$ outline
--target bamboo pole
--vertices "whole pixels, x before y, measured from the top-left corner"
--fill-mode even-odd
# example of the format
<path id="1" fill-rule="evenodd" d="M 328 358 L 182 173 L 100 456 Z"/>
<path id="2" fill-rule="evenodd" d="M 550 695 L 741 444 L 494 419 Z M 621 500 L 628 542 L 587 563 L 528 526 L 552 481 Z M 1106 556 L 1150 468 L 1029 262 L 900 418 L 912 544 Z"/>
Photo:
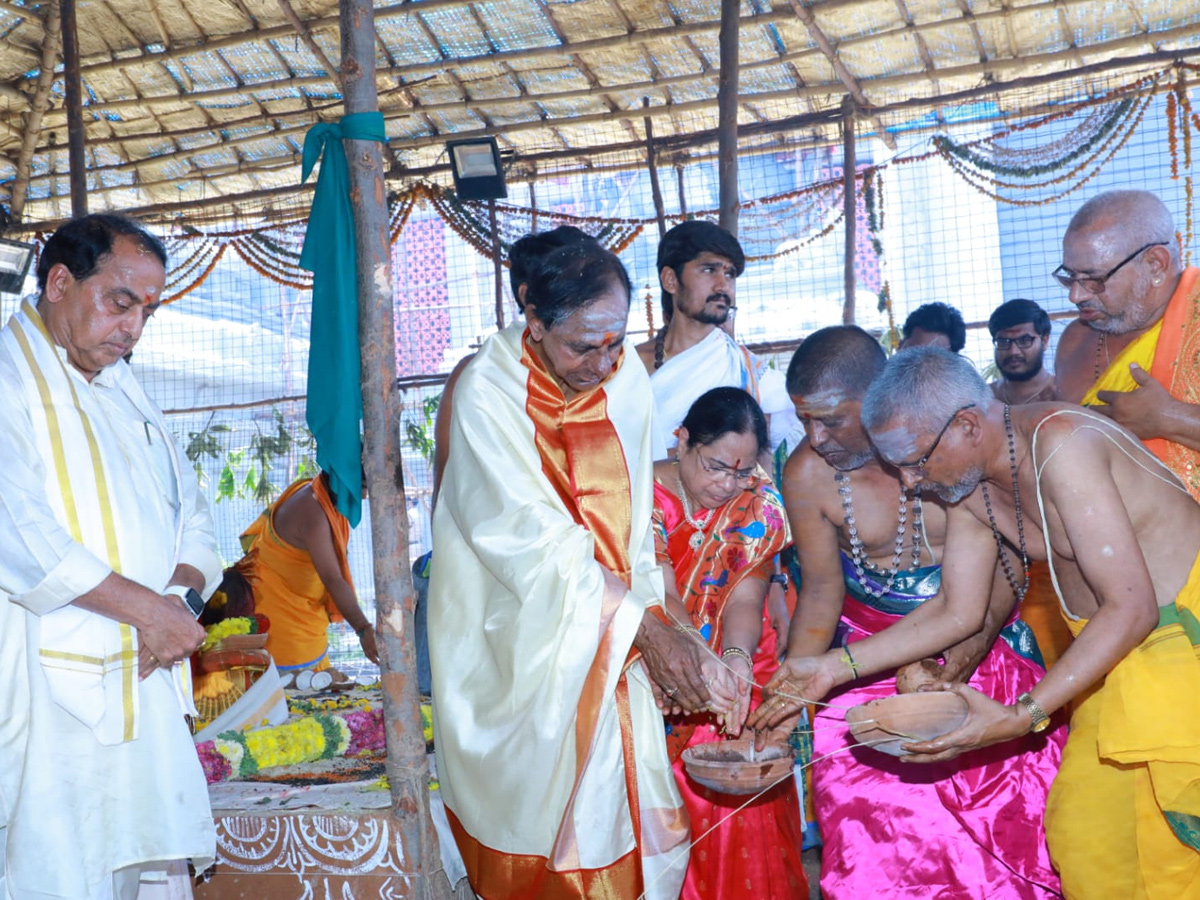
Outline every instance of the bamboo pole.
<path id="1" fill-rule="evenodd" d="M 85 155 L 85 129 L 83 123 L 79 49 L 75 0 L 60 0 L 61 32 L 63 55 L 63 72 L 65 103 L 67 114 L 69 177 L 72 215 L 77 218 L 88 213 L 87 177 Z"/>
<path id="2" fill-rule="evenodd" d="M 718 115 L 718 139 L 719 225 L 736 237 L 738 230 L 738 155 L 737 151 L 738 131 L 739 40 L 740 34 L 739 22 L 740 0 L 721 0 L 721 21 L 719 35 L 719 54 L 720 66 L 717 97 Z"/>
<path id="3" fill-rule="evenodd" d="M 855 135 L 856 104 L 852 95 L 846 95 L 842 102 L 843 128 L 843 166 L 845 243 L 844 248 L 844 276 L 845 294 L 843 310 L 843 323 L 847 325 L 855 324 L 856 282 L 855 268 L 857 201 L 856 192 L 856 158 Z"/>
<path id="4" fill-rule="evenodd" d="M 488 201 L 489 223 L 491 235 L 491 241 L 494 281 L 494 301 L 496 326 L 499 331 L 505 328 L 503 301 L 503 269 L 495 199 L 491 197 Z"/>
<path id="5" fill-rule="evenodd" d="M 277 0 L 280 8 L 287 20 L 318 63 L 324 69 L 331 79 L 336 79 L 338 70 L 316 42 L 308 28 L 300 18 L 288 0 Z"/>
<path id="6" fill-rule="evenodd" d="M 660 240 L 666 232 L 665 206 L 657 169 L 657 160 L 654 142 L 652 120 L 649 116 L 643 119 L 645 133 L 646 159 L 649 175 L 652 198 Z M 643 101 L 643 107 L 648 109 L 650 101 L 647 96 Z"/>
<path id="7" fill-rule="evenodd" d="M 31 166 L 44 114 L 49 104 L 49 98 L 55 75 L 55 70 L 61 38 L 61 13 L 58 0 L 48 0 L 44 25 L 43 51 L 35 94 L 29 112 L 25 118 L 25 129 L 15 168 L 16 174 L 11 196 L 11 210 L 14 220 L 20 220 L 24 209 L 31 173 Z"/>
<path id="8" fill-rule="evenodd" d="M 355 216 L 364 436 L 363 464 L 369 492 L 382 688 L 387 744 L 386 769 L 391 788 L 392 816 L 398 830 L 405 867 L 417 889 L 410 895 L 420 900 L 433 896 L 431 875 L 441 869 L 429 812 L 428 769 L 419 705 L 414 634 L 415 595 L 409 566 L 407 514 L 402 464 L 400 407 L 396 386 L 396 350 L 388 216 L 381 144 L 375 141 L 344 141 L 350 168 L 350 193 Z M 348 114 L 376 111 L 374 26 L 371 0 L 339 0 L 343 91 Z"/>

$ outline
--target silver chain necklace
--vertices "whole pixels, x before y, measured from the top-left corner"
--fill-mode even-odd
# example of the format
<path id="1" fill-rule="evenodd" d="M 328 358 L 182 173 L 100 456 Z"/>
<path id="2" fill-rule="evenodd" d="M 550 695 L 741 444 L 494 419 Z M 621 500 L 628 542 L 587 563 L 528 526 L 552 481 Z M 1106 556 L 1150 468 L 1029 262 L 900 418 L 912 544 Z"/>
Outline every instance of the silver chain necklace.
<path id="1" fill-rule="evenodd" d="M 852 559 L 859 582 L 865 592 L 871 596 L 881 598 L 891 592 L 899 572 L 900 563 L 903 556 L 908 507 L 908 497 L 906 489 L 901 484 L 894 554 L 882 590 L 876 591 L 865 580 L 865 564 L 868 557 L 863 543 L 859 536 L 853 511 L 851 481 L 849 472 L 836 471 L 834 475 L 844 511 L 845 521 L 852 553 Z M 919 486 L 914 495 L 913 518 L 912 569 L 919 569 L 923 538 L 923 510 Z"/>
<path id="2" fill-rule="evenodd" d="M 698 550 L 702 544 L 704 539 L 703 529 L 705 525 L 693 516 L 687 493 L 680 475 L 677 469 L 676 480 L 680 498 L 683 508 L 685 520 L 696 530 L 689 539 L 689 544 L 693 550 Z"/>

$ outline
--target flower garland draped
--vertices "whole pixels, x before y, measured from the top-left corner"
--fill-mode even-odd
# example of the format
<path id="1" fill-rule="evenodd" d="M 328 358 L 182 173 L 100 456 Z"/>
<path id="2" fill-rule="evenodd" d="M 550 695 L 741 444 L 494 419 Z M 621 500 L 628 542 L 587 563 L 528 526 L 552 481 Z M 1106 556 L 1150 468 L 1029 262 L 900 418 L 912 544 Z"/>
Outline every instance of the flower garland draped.
<path id="1" fill-rule="evenodd" d="M 977 190 L 996 201 L 1017 206 L 1043 205 L 1065 197 L 1093 179 L 1124 146 L 1136 131 L 1154 96 L 1154 90 L 1164 73 L 1156 73 L 1112 93 L 1109 102 L 1087 111 L 1082 122 L 1069 133 L 1047 144 L 1031 148 L 1009 148 L 1001 142 L 1015 131 L 1042 126 L 1076 114 L 1085 107 L 1078 106 L 978 141 L 959 144 L 943 134 L 933 138 L 934 149 L 957 175 Z"/>

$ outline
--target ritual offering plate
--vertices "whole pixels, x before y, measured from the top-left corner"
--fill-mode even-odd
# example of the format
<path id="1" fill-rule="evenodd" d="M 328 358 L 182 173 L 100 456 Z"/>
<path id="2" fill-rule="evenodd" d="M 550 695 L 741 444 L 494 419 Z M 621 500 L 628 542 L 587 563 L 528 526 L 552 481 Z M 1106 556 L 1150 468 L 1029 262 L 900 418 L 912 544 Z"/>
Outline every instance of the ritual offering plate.
<path id="1" fill-rule="evenodd" d="M 879 699 L 853 707 L 846 712 L 846 722 L 855 740 L 878 751 L 897 757 L 907 755 L 901 748 L 902 744 L 933 740 L 960 727 L 967 718 L 968 708 L 966 701 L 956 693 L 944 691 L 899 694 Z"/>
<path id="2" fill-rule="evenodd" d="M 248 650 L 265 648 L 269 634 L 265 633 L 235 634 L 224 637 L 213 649 L 218 650 Z"/>
<path id="3" fill-rule="evenodd" d="M 697 745 L 684 750 L 682 756 L 687 775 L 700 784 L 718 793 L 740 795 L 756 793 L 782 780 L 792 773 L 794 762 L 790 748 L 784 745 L 772 744 L 755 753 L 752 738 L 733 741 L 721 741 Z"/>

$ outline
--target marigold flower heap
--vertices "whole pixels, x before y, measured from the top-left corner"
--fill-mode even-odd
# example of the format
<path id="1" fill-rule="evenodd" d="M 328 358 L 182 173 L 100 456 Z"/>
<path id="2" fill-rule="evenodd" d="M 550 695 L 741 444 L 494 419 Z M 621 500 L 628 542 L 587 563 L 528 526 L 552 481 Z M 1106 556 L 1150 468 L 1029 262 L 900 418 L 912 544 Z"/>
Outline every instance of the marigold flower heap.
<path id="1" fill-rule="evenodd" d="M 197 752 L 209 784 L 234 778 L 251 776 L 263 768 L 301 764 L 342 756 L 351 757 L 384 750 L 385 736 L 382 709 L 332 713 L 321 713 L 296 719 L 282 725 L 251 730 L 223 732 L 216 739 L 197 744 Z"/>

